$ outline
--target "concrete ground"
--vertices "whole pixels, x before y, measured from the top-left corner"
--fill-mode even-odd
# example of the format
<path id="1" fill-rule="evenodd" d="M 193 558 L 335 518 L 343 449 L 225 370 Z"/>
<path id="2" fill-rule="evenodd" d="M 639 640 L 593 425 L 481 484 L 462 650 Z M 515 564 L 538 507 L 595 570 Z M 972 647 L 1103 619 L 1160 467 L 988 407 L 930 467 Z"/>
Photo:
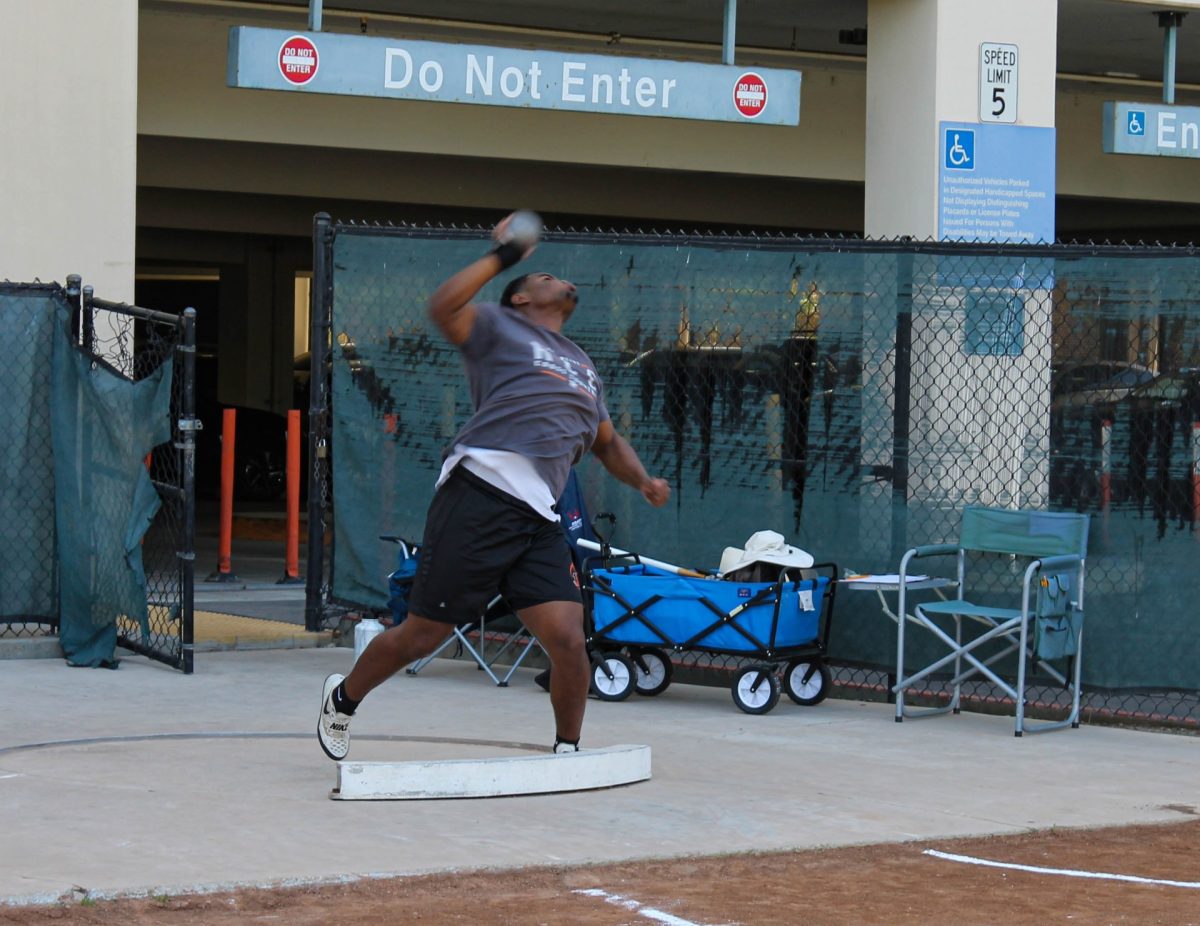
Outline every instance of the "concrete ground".
<path id="1" fill-rule="evenodd" d="M 1011 719 L 968 714 L 894 724 L 889 705 L 830 700 L 811 709 L 784 700 L 769 715 L 753 718 L 735 709 L 727 689 L 676 684 L 660 697 L 611 703 L 589 700 L 584 746 L 644 742 L 654 750 L 651 781 L 600 792 L 486 800 L 346 803 L 327 799 L 336 774 L 313 735 L 322 678 L 350 666 L 353 651 L 302 639 L 304 587 L 275 585 L 282 572 L 282 545 L 275 539 L 235 538 L 233 566 L 242 581 L 226 585 L 202 581 L 216 564 L 215 533 L 202 525 L 197 542 L 197 632 L 196 673 L 188 677 L 141 657 L 125 655 L 118 671 L 70 669 L 59 659 L 6 659 L 0 672 L 0 700 L 18 708 L 0 729 L 0 903 L 47 902 L 64 897 L 170 893 L 244 884 L 316 883 L 362 876 L 785 849 L 1011 832 L 1055 826 L 1089 826 L 1175 820 L 1200 811 L 1200 738 L 1093 726 L 1013 739 Z M 518 670 L 510 688 L 498 689 L 470 662 L 439 660 L 415 677 L 399 674 L 364 703 L 355 722 L 352 758 L 396 760 L 514 754 L 511 746 L 544 747 L 553 733 L 548 697 L 532 683 L 533 669 Z"/>
<path id="2" fill-rule="evenodd" d="M 190 677 L 138 657 L 126 657 L 118 671 L 70 669 L 60 660 L 8 660 L 0 674 L 0 702 L 9 706 L 9 721 L 0 728 L 0 903 L 48 901 L 65 896 L 167 893 L 234 885 L 320 882 L 364 875 L 626 860 L 635 858 L 773 850 L 1184 819 L 1200 810 L 1200 738 L 1090 726 L 1015 739 L 1010 718 L 966 714 L 894 723 L 889 705 L 832 700 L 804 709 L 784 699 L 768 716 L 749 716 L 735 709 L 727 689 L 674 685 L 660 697 L 612 703 L 589 700 L 584 746 L 643 742 L 653 749 L 653 780 L 607 791 L 485 800 L 347 803 L 327 799 L 336 773 L 315 742 L 314 730 L 322 678 L 350 666 L 352 650 L 328 648 L 200 652 Z M 510 688 L 496 688 L 470 662 L 439 660 L 416 676 L 397 675 L 365 701 L 354 724 L 353 759 L 399 759 L 510 753 L 495 741 L 547 746 L 553 733 L 548 697 L 532 683 L 533 670 L 519 670 Z"/>

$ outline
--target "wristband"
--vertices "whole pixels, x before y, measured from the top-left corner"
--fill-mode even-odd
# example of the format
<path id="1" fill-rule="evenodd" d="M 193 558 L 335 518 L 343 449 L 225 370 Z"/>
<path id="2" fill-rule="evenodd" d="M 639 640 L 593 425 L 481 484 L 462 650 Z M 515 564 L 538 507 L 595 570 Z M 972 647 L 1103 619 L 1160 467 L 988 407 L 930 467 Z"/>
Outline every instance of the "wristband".
<path id="1" fill-rule="evenodd" d="M 501 263 L 501 270 L 506 270 L 519 262 L 522 258 L 525 250 L 511 241 L 507 241 L 499 245 L 490 252 L 499 258 Z"/>

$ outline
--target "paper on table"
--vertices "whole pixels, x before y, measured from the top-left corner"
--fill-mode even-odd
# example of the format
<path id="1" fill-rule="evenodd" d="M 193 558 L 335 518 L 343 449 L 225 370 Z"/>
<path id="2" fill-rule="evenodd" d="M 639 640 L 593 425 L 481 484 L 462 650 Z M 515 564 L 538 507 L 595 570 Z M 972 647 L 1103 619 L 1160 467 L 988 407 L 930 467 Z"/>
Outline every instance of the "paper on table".
<path id="1" fill-rule="evenodd" d="M 864 575 L 858 575 L 846 576 L 842 581 L 856 581 L 899 584 L 900 580 L 899 574 L 868 574 Z M 906 582 L 914 582 L 929 580 L 929 575 L 906 575 Z"/>

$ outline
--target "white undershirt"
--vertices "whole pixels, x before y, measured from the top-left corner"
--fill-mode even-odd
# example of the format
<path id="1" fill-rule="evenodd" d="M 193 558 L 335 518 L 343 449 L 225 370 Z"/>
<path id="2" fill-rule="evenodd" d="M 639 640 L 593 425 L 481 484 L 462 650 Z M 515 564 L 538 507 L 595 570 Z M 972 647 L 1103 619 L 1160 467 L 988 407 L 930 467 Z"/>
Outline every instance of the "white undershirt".
<path id="1" fill-rule="evenodd" d="M 444 463 L 436 485 L 438 489 L 449 477 L 454 468 L 460 464 L 471 473 L 504 492 L 524 502 L 549 521 L 558 522 L 561 517 L 552 509 L 556 502 L 547 484 L 527 457 L 511 451 L 471 447 L 459 443 Z"/>

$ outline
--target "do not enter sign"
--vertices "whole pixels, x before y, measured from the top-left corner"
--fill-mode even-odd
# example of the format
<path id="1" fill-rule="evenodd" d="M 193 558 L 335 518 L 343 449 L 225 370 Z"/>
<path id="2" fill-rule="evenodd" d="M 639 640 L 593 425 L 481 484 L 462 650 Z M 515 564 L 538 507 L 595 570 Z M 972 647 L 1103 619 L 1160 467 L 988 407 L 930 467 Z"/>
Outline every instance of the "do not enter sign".
<path id="1" fill-rule="evenodd" d="M 760 115 L 765 109 L 767 101 L 767 87 L 765 81 L 757 73 L 747 72 L 737 79 L 734 90 L 734 104 L 740 114 L 748 118 L 754 118 Z"/>
<path id="2" fill-rule="evenodd" d="M 318 54 L 314 43 L 304 36 L 294 35 L 287 39 L 281 46 L 278 57 L 279 70 L 283 77 L 292 84 L 301 85 L 308 83 L 317 73 L 318 65 Z"/>

